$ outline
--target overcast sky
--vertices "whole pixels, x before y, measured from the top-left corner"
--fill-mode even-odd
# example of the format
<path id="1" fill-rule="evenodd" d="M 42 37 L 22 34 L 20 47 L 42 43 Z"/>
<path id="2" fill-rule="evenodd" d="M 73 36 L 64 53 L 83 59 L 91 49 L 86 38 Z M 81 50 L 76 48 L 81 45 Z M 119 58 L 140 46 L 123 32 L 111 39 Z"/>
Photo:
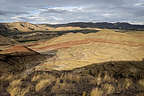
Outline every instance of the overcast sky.
<path id="1" fill-rule="evenodd" d="M 59 23 L 80 22 L 127 22 L 131 23 L 144 24 L 144 0 L 0 0 L 0 22 L 13 22 L 18 21 L 36 23 L 54 23 L 52 24 Z"/>

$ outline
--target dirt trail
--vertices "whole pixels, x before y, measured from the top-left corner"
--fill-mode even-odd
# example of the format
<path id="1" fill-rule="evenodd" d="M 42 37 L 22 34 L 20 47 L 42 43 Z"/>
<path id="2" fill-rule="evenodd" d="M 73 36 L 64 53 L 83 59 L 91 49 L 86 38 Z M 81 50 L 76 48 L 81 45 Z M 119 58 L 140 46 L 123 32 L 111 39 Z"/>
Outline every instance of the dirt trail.
<path id="1" fill-rule="evenodd" d="M 31 46 L 31 48 L 36 51 L 47 51 L 59 49 L 63 48 L 67 48 L 78 45 L 92 43 L 97 43 L 95 42 L 102 43 L 107 43 L 114 44 L 125 45 L 135 47 L 144 46 L 144 44 L 135 42 L 125 41 L 119 41 L 121 42 L 116 41 L 101 39 L 86 39 L 82 40 L 70 41 L 61 43 L 50 45 L 44 47 L 36 48 L 32 48 L 34 46 Z"/>

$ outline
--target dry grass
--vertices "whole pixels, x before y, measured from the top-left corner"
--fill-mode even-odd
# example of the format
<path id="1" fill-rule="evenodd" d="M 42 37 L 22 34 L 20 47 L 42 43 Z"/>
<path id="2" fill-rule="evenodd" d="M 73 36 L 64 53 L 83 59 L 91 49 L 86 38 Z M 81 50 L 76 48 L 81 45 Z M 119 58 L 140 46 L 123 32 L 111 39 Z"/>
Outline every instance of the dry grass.
<path id="1" fill-rule="evenodd" d="M 112 61 L 114 62 L 110 62 L 104 63 L 91 65 L 86 67 L 80 68 L 74 70 L 64 71 L 37 71 L 26 76 L 19 75 L 19 77 L 15 77 L 12 82 L 12 79 L 8 88 L 6 87 L 5 87 L 11 95 L 12 96 L 22 96 L 26 95 L 30 96 L 34 96 L 38 94 L 38 96 L 44 96 L 48 94 L 48 96 L 54 96 L 50 94 L 63 95 L 68 96 L 68 94 L 71 94 L 77 96 L 83 95 L 81 96 L 86 96 L 90 94 L 90 96 L 98 96 L 109 95 L 113 94 L 117 92 L 126 92 L 126 94 L 138 94 L 137 90 L 143 90 L 143 77 L 135 75 L 135 74 L 139 74 L 140 71 L 142 76 L 143 74 L 142 66 L 141 68 L 140 66 L 142 62 L 133 62 L 135 63 L 129 62 L 116 62 Z M 132 89 L 136 91 L 134 91 L 130 92 L 126 90 L 131 90 L 131 88 L 135 88 L 132 86 L 138 86 L 137 89 Z M 134 67 L 138 70 L 133 73 L 132 73 L 130 69 Z M 133 78 L 134 78 L 136 77 L 138 78 L 136 79 L 141 81 L 132 82 Z M 126 77 L 131 74 L 131 78 Z M 139 91 L 139 95 L 136 96 L 142 96 L 140 92 Z M 1 79 L 6 80 L 6 78 L 2 77 Z M 140 65 L 138 67 L 137 63 L 138 64 Z M 2 89 L 2 85 L 0 89 Z M 11 78 L 11 75 L 10 77 L 7 78 Z M 124 93 L 119 93 L 122 94 Z"/>
<path id="2" fill-rule="evenodd" d="M 139 83 L 144 89 L 144 79 L 142 79 L 138 81 L 138 85 Z"/>
<path id="3" fill-rule="evenodd" d="M 57 79 L 53 76 L 48 74 L 42 74 L 44 75 L 38 74 L 33 76 L 31 81 L 38 81 L 49 78 L 53 80 Z"/>
<path id="4" fill-rule="evenodd" d="M 139 93 L 141 94 L 137 94 L 136 96 L 144 96 L 144 93 Z"/>
<path id="5" fill-rule="evenodd" d="M 42 88 L 46 88 L 44 87 L 49 85 L 50 83 L 51 85 L 51 79 L 47 79 L 43 80 L 40 80 L 38 84 L 37 84 L 35 88 L 36 92 L 39 92 Z"/>
<path id="6" fill-rule="evenodd" d="M 13 79 L 14 77 L 14 75 L 10 74 L 6 74 L 1 76 L 0 75 L 0 80 L 5 81 L 9 81 Z"/>
<path id="7" fill-rule="evenodd" d="M 57 79 L 53 76 L 48 74 L 44 74 L 42 75 L 41 74 L 33 76 L 32 80 L 30 81 L 34 81 L 32 82 L 37 81 L 38 82 L 35 87 L 36 92 L 40 92 L 39 91 L 47 86 L 49 86 L 52 82 L 56 80 Z"/>
<path id="8" fill-rule="evenodd" d="M 7 90 L 8 90 L 8 91 L 11 95 L 12 96 L 24 96 L 26 92 L 30 91 L 29 90 L 29 86 L 26 88 L 20 88 L 21 82 L 21 80 L 19 79 L 17 80 L 15 80 L 10 83 L 10 85 Z"/>
<path id="9" fill-rule="evenodd" d="M 133 83 L 132 80 L 126 78 L 123 85 L 124 87 L 124 88 L 128 89 Z"/>
<path id="10" fill-rule="evenodd" d="M 12 89 L 8 89 L 8 90 L 11 95 L 12 96 L 24 96 L 28 91 L 29 93 L 29 88 L 31 87 L 29 87 L 22 89 L 18 87 L 16 87 Z"/>
<path id="11" fill-rule="evenodd" d="M 33 76 L 31 81 L 37 81 L 41 79 L 42 75 L 35 75 Z"/>
<path id="12" fill-rule="evenodd" d="M 103 95 L 103 91 L 101 89 L 97 88 L 96 88 L 92 90 L 90 96 L 102 96 Z"/>
<path id="13" fill-rule="evenodd" d="M 106 93 L 109 94 L 114 92 L 115 90 L 114 86 L 113 86 L 110 84 L 104 84 L 104 87 L 103 91 L 104 89 Z"/>

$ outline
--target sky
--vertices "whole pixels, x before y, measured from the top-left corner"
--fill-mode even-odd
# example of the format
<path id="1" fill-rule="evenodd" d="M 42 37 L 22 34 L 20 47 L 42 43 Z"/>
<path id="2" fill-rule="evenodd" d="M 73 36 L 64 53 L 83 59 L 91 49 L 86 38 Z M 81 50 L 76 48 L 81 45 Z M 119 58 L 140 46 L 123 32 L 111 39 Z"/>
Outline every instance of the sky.
<path id="1" fill-rule="evenodd" d="M 127 22 L 135 24 L 144 24 L 144 0 L 0 0 L 0 22 L 25 22 L 36 23 L 36 24 L 40 23 L 59 24 L 73 22 Z"/>

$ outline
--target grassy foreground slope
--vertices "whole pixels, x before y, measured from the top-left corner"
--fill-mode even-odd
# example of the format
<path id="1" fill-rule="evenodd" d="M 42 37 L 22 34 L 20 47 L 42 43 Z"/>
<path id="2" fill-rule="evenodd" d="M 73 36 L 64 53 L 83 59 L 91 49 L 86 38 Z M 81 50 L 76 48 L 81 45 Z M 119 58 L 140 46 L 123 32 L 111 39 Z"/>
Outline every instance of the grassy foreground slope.
<path id="1" fill-rule="evenodd" d="M 21 72 L 13 74 L 6 74 L 6 73 L 0 76 L 1 85 L 0 94 L 2 96 L 105 96 L 143 96 L 144 94 L 144 65 L 143 61 L 114 61 L 112 62 L 108 62 L 96 64 L 91 64 L 91 65 L 80 68 L 75 69 L 66 71 L 45 71 L 43 70 L 39 71 L 35 71 L 23 74 L 23 72 Z"/>

